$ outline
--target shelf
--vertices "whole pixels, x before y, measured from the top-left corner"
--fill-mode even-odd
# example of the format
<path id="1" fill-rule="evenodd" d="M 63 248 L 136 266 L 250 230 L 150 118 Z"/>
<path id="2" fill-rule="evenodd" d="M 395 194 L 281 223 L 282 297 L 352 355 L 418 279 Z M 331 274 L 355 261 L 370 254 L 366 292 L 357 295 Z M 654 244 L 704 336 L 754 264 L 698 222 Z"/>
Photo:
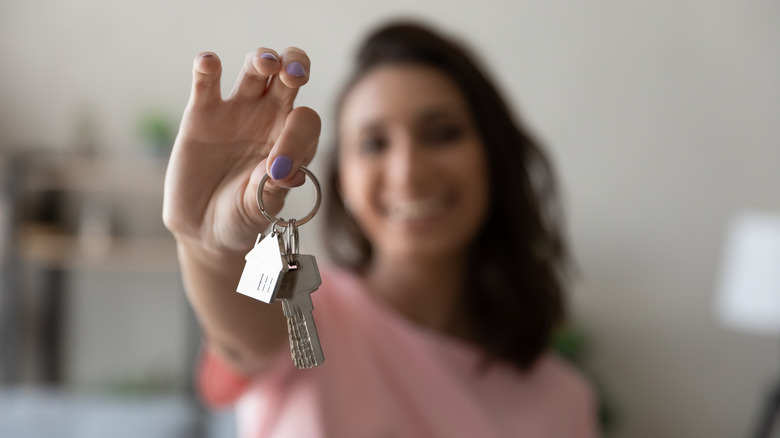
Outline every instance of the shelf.
<path id="1" fill-rule="evenodd" d="M 32 191 L 52 190 L 120 195 L 152 195 L 162 197 L 162 191 L 166 166 L 165 162 L 126 157 L 101 157 L 81 156 L 61 158 L 63 157 L 37 158 L 34 165 L 40 171 L 28 172 L 25 190 Z"/>
<path id="2" fill-rule="evenodd" d="M 168 272 L 173 273 L 178 272 L 178 263 L 175 240 L 169 236 L 137 236 L 126 237 L 104 236 L 83 236 L 68 234 L 51 227 L 36 225 L 27 225 L 21 229 L 19 245 L 21 262 L 33 265 L 75 271 L 122 272 Z"/>
<path id="3" fill-rule="evenodd" d="M 135 272 L 178 272 L 175 240 L 169 235 L 147 235 L 113 236 L 99 226 L 96 233 L 79 234 L 49 225 L 24 221 L 18 231 L 18 257 L 22 263 L 47 268 L 86 271 Z M 118 204 L 128 197 L 138 200 L 162 200 L 165 166 L 164 162 L 152 160 L 144 160 L 137 157 L 71 155 L 53 154 L 36 154 L 28 157 L 28 163 L 21 188 L 24 196 L 47 191 L 81 194 L 92 200 L 78 208 L 86 208 L 92 202 L 103 202 L 107 199 L 117 199 Z M 109 215 L 120 214 L 113 210 Z"/>
<path id="4" fill-rule="evenodd" d="M 83 311 L 85 317 L 101 321 L 106 317 L 101 311 L 86 307 L 74 310 L 71 291 L 102 291 L 112 286 L 149 287 L 156 290 L 181 292 L 170 279 L 175 275 L 178 284 L 179 269 L 175 240 L 160 223 L 165 169 L 164 161 L 131 156 L 77 155 L 53 151 L 19 150 L 8 156 L 9 165 L 0 170 L 12 169 L 2 183 L 10 220 L 5 221 L 9 238 L 0 256 L 6 256 L 9 262 L 0 264 L 3 273 L 20 271 L 25 275 L 1 275 L 2 285 L 0 322 L 6 330 L 0 329 L 0 345 L 4 346 L 0 359 L 0 380 L 13 382 L 25 380 L 51 385 L 64 384 L 67 356 L 66 345 L 69 313 Z"/>

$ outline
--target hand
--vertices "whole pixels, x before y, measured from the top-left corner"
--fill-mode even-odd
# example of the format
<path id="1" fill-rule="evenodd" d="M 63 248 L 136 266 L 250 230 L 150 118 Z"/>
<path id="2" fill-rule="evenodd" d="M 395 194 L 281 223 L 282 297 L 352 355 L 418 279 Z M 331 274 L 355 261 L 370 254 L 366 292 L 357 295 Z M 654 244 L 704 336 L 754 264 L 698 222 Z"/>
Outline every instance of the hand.
<path id="1" fill-rule="evenodd" d="M 294 48 L 286 49 L 281 55 L 271 49 L 261 48 L 248 55 L 230 97 L 223 101 L 220 90 L 221 62 L 214 53 L 204 52 L 194 60 L 192 90 L 171 155 L 165 181 L 163 213 L 164 223 L 177 239 L 198 242 L 198 246 L 219 251 L 244 251 L 254 243 L 257 234 L 269 225 L 258 209 L 256 198 L 257 183 L 266 172 L 280 179 L 269 178 L 264 187 L 264 202 L 269 213 L 276 214 L 282 207 L 287 188 L 304 184 L 305 177 L 297 168 L 311 161 L 315 154 L 321 127 L 320 117 L 311 109 L 304 107 L 292 108 L 298 89 L 309 80 L 310 62 L 304 51 Z M 271 173 L 271 164 L 280 156 L 290 158 L 292 171 L 287 176 Z"/>

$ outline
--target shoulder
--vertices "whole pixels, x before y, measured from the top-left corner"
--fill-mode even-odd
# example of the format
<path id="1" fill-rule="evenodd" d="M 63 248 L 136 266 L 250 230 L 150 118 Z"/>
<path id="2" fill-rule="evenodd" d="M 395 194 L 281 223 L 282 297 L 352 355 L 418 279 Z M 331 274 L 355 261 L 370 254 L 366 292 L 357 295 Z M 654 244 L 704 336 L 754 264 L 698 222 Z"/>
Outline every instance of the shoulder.
<path id="1" fill-rule="evenodd" d="M 533 427 L 535 431 L 546 436 L 589 437 L 596 436 L 597 420 L 597 409 L 593 389 L 583 374 L 555 354 L 549 352 L 542 355 L 530 369 L 522 370 L 510 364 L 498 363 L 491 365 L 481 381 L 481 392 L 498 416 L 508 423 L 511 430 L 525 430 L 529 427 Z"/>
<path id="2" fill-rule="evenodd" d="M 558 402 L 569 399 L 574 404 L 586 406 L 592 402 L 593 396 L 593 390 L 589 382 L 580 371 L 554 353 L 548 352 L 541 356 L 529 370 L 521 370 L 513 365 L 501 362 L 490 365 L 486 377 L 487 383 L 494 389 L 504 388 L 504 392 L 512 394 L 521 394 L 537 399 L 545 399 L 551 402 Z"/>
<path id="3" fill-rule="evenodd" d="M 556 427 L 566 430 L 567 436 L 590 437 L 598 435 L 598 423 L 597 419 L 598 405 L 595 391 L 591 383 L 578 369 L 555 353 L 549 352 L 542 356 L 529 373 L 534 382 L 531 386 L 537 389 L 536 393 L 542 409 L 547 408 L 547 415 L 554 413 L 552 420 L 557 422 Z"/>
<path id="4" fill-rule="evenodd" d="M 542 356 L 534 367 L 531 372 L 536 375 L 539 382 L 550 390 L 550 393 L 558 397 L 564 397 L 573 401 L 579 404 L 587 406 L 593 404 L 594 392 L 591 384 L 579 370 L 556 354 L 550 352 Z"/>

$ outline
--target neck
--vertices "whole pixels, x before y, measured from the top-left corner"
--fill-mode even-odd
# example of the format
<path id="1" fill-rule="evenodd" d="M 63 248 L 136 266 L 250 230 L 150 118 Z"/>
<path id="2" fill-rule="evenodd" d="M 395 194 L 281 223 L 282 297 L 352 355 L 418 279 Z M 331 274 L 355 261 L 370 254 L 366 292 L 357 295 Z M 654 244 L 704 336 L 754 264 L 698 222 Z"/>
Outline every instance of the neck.
<path id="1" fill-rule="evenodd" d="M 397 259 L 376 257 L 365 273 L 365 278 L 371 291 L 409 319 L 435 330 L 461 336 L 466 332 L 465 319 L 461 317 L 460 297 L 464 287 L 465 274 L 467 267 L 466 258 L 463 254 L 454 257 L 422 259 Z"/>

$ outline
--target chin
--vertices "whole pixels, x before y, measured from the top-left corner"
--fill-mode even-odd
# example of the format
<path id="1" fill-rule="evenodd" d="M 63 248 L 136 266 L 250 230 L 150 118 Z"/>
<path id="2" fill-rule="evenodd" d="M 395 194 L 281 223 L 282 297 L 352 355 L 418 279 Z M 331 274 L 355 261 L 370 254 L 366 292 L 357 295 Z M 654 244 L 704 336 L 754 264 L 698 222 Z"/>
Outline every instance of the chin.
<path id="1" fill-rule="evenodd" d="M 464 251 L 468 243 L 468 239 L 459 239 L 446 233 L 440 236 L 423 236 L 412 238 L 400 239 L 394 239 L 388 249 L 395 259 L 408 260 L 417 260 L 443 258 L 447 258 Z"/>

